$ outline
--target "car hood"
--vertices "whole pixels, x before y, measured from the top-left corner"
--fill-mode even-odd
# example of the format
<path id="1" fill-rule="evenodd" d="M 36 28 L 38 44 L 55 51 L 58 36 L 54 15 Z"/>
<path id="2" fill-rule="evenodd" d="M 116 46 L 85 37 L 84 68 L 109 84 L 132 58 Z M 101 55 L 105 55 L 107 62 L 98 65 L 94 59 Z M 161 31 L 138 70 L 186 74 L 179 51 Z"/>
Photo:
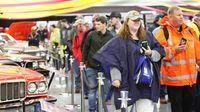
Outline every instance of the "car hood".
<path id="1" fill-rule="evenodd" d="M 7 57 L 2 54 L 0 54 L 0 60 L 9 60 Z"/>
<path id="2" fill-rule="evenodd" d="M 26 61 L 27 60 L 38 60 L 43 59 L 41 57 L 37 56 L 35 56 L 27 54 L 10 54 L 8 53 L 3 55 L 9 59 L 14 60 L 12 61 L 18 60 L 22 60 Z"/>
<path id="3" fill-rule="evenodd" d="M 0 65 L 12 63 L 14 62 L 7 57 L 2 54 L 0 54 Z"/>
<path id="4" fill-rule="evenodd" d="M 10 80 L 23 80 L 23 79 L 27 81 L 42 80 L 46 79 L 45 78 L 43 75 L 35 71 L 25 68 L 14 66 L 4 65 L 0 65 L 0 81 L 7 80 L 5 81 Z"/>
<path id="5" fill-rule="evenodd" d="M 9 50 L 20 51 L 33 50 L 37 50 L 40 48 L 33 46 L 27 46 L 23 44 L 17 43 L 13 43 L 15 44 L 5 44 L 4 47 L 5 50 Z"/>

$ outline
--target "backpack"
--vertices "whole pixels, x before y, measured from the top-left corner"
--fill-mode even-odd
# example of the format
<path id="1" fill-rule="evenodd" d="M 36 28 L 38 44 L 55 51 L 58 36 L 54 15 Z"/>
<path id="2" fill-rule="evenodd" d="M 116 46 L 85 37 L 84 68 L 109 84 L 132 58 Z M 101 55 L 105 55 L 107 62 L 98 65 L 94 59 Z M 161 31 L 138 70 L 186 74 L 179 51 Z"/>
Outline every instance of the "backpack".
<path id="1" fill-rule="evenodd" d="M 163 29 L 164 35 L 166 40 L 170 39 L 169 38 L 169 33 L 167 28 L 166 27 L 165 25 L 162 29 Z M 192 34 L 191 30 L 189 28 L 189 32 Z M 186 29 L 188 27 L 187 25 Z M 182 31 L 182 26 L 181 29 Z"/>
<path id="2" fill-rule="evenodd" d="M 165 25 L 162 29 L 163 29 L 164 35 L 166 40 L 170 39 L 169 38 L 169 33 Z"/>

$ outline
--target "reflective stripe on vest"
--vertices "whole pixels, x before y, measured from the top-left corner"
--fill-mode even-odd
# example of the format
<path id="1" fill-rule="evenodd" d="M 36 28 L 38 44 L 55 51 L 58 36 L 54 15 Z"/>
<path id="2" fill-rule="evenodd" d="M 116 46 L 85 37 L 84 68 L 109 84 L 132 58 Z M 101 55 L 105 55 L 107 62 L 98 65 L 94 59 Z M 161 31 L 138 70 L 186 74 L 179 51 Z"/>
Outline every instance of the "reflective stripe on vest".
<path id="1" fill-rule="evenodd" d="M 188 63 L 195 64 L 196 62 L 196 60 L 194 59 L 190 59 L 189 61 L 183 60 L 173 60 L 170 62 L 162 61 L 162 64 L 166 66 L 171 66 L 184 64 Z"/>
<path id="2" fill-rule="evenodd" d="M 168 52 L 170 60 L 172 58 L 172 54 L 170 50 L 170 47 L 164 47 L 165 52 L 169 51 Z"/>
<path id="3" fill-rule="evenodd" d="M 177 76 L 169 77 L 171 76 L 162 75 L 161 73 L 161 78 L 162 78 L 166 80 L 185 80 L 191 78 L 197 78 L 197 74 L 192 74 L 191 76 L 189 75 Z"/>
<path id="4" fill-rule="evenodd" d="M 174 57 L 172 57 L 172 51 L 171 53 L 170 47 L 172 47 L 173 46 L 171 34 L 168 30 L 169 36 L 169 37 L 167 41 L 168 41 L 168 44 L 169 48 L 168 49 L 169 53 L 169 57 L 170 59 Z"/>

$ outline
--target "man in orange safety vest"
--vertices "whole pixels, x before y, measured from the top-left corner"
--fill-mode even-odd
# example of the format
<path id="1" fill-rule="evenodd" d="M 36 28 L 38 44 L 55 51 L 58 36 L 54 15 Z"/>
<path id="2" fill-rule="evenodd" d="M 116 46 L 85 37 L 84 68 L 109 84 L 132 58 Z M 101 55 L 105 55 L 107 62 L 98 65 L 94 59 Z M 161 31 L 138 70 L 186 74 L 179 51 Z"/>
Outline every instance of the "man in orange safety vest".
<path id="1" fill-rule="evenodd" d="M 192 112 L 194 106 L 195 90 L 197 74 L 197 69 L 196 64 L 200 65 L 200 43 L 196 34 L 193 29 L 187 26 L 184 22 L 182 10 L 175 6 L 173 6 L 169 8 L 167 13 L 168 15 L 161 20 L 161 26 L 159 30 L 155 35 L 157 39 L 165 48 L 166 53 L 166 57 L 163 58 L 161 66 L 161 84 L 167 85 L 167 90 L 171 104 L 171 108 L 172 112 Z M 166 35 L 166 31 L 167 33 L 169 35 Z"/>

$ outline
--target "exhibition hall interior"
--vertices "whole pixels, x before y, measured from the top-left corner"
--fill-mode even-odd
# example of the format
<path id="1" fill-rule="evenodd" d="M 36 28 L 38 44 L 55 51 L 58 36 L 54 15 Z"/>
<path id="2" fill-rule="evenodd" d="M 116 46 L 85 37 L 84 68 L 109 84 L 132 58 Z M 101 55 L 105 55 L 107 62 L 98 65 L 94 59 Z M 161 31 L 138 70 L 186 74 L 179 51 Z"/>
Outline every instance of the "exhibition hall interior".
<path id="1" fill-rule="evenodd" d="M 0 112 L 200 112 L 200 48 L 200 0 L 13 0 L 1 0 L 0 3 Z"/>

